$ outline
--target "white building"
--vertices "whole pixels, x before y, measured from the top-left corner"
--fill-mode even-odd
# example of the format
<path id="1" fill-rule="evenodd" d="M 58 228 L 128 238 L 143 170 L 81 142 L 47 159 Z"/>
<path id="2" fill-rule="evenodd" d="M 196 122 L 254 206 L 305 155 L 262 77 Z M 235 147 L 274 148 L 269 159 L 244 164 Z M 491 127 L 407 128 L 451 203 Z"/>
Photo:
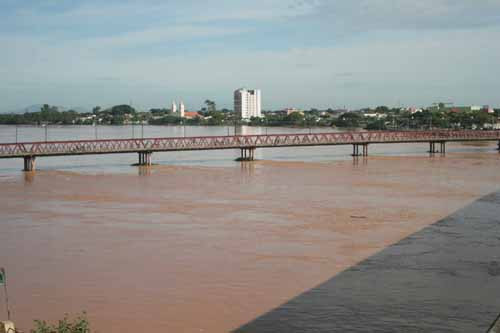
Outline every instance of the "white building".
<path id="1" fill-rule="evenodd" d="M 183 102 L 184 101 L 181 101 L 179 107 L 180 115 L 178 115 L 182 118 L 186 117 L 185 116 L 185 106 Z"/>
<path id="2" fill-rule="evenodd" d="M 175 100 L 172 102 L 171 109 L 172 113 L 176 113 L 177 111 L 177 106 Z"/>
<path id="3" fill-rule="evenodd" d="M 261 117 L 261 94 L 260 90 L 250 90 L 242 88 L 234 91 L 234 110 L 236 114 L 241 119 L 249 119 L 253 117 Z"/>
<path id="4" fill-rule="evenodd" d="M 285 115 L 289 115 L 293 113 L 297 113 L 297 112 L 303 115 L 304 115 L 304 112 L 302 110 L 295 108 L 291 107 L 293 108 L 287 108 L 283 111 L 287 114 Z"/>

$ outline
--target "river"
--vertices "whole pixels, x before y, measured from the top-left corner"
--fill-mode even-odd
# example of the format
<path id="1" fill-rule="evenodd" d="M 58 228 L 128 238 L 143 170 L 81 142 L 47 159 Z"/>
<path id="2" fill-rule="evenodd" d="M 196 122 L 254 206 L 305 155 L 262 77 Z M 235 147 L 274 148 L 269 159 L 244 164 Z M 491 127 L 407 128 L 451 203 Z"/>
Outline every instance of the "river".
<path id="1" fill-rule="evenodd" d="M 254 163 L 234 162 L 240 151 L 173 152 L 153 154 L 154 167 L 133 167 L 138 154 L 38 158 L 36 173 L 22 173 L 22 160 L 0 160 L 0 265 L 7 269 L 13 319 L 19 328 L 28 331 L 34 319 L 56 320 L 66 313 L 73 315 L 86 311 L 93 327 L 100 332 L 226 332 L 236 329 L 395 243 L 499 188 L 498 164 L 500 157 L 493 144 L 448 144 L 447 155 L 428 157 L 426 144 L 372 145 L 368 159 L 351 159 L 351 146 L 257 149 Z M 235 130 L 231 127 L 176 127 L 146 126 L 143 135 L 141 126 L 103 127 L 97 129 L 98 138 L 225 135 Z M 48 140 L 89 139 L 95 137 L 95 127 L 48 127 Z M 23 127 L 17 129 L 18 141 L 45 140 L 45 128 Z M 264 128 L 238 128 L 241 134 L 264 133 L 306 132 L 310 129 Z M 0 142 L 14 142 L 16 130 L 14 126 L 0 126 Z"/>

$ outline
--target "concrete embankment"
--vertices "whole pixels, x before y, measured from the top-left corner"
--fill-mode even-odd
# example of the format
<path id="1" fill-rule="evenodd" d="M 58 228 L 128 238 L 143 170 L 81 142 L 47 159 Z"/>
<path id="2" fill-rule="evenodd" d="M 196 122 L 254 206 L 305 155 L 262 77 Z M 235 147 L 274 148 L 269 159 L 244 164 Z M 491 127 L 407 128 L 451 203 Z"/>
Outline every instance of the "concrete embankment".
<path id="1" fill-rule="evenodd" d="M 237 333 L 264 332 L 489 332 L 500 332 L 499 323 L 493 324 L 500 311 L 500 191 L 486 196 L 438 222 L 389 247 L 329 280 L 236 330 Z"/>

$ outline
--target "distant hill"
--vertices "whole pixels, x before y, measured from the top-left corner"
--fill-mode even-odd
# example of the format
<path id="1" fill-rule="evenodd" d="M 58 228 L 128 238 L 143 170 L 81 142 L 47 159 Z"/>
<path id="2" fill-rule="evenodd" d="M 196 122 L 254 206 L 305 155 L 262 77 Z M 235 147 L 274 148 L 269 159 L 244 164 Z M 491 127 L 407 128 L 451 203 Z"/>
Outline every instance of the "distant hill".
<path id="1" fill-rule="evenodd" d="M 84 107 L 79 106 L 75 106 L 77 107 L 74 107 L 66 109 L 67 110 L 73 110 L 79 113 L 85 113 L 92 112 L 92 110 Z"/>
<path id="2" fill-rule="evenodd" d="M 27 112 L 38 112 L 42 108 L 43 104 L 35 104 L 26 107 L 5 112 L 3 113 L 23 114 Z M 84 107 L 76 107 L 68 108 L 61 106 L 57 106 L 58 110 L 61 111 L 73 110 L 79 113 L 83 113 L 90 112 L 92 111 Z"/>
<path id="3" fill-rule="evenodd" d="M 40 111 L 40 110 L 43 105 L 44 104 L 35 104 L 33 105 L 27 106 L 27 107 L 9 111 L 4 113 L 9 113 L 22 114 L 26 112 L 36 112 Z"/>

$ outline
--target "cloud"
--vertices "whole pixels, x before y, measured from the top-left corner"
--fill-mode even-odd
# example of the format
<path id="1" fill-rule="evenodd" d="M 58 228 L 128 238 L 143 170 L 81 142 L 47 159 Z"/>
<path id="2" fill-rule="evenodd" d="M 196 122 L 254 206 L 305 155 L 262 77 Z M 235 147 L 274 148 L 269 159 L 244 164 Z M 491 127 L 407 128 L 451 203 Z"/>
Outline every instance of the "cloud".
<path id="1" fill-rule="evenodd" d="M 0 22 L 0 109 L 12 109 L 37 102 L 69 105 L 118 104 L 133 99 L 134 103 L 146 107 L 154 107 L 178 97 L 184 98 L 191 108 L 201 105 L 206 98 L 215 99 L 219 105 L 231 107 L 231 91 L 240 86 L 254 87 L 263 89 L 263 101 L 266 108 L 297 107 L 361 106 L 383 104 L 395 105 L 400 101 L 404 104 L 426 105 L 441 99 L 452 99 L 458 104 L 500 104 L 495 78 L 500 76 L 500 46 L 494 42 L 500 38 L 500 28 L 494 18 L 499 11 L 499 1 L 482 0 L 480 5 L 471 1 L 420 0 L 298 1 L 258 0 L 251 2 L 236 0 L 218 1 L 218 5 L 189 0 L 180 2 L 150 1 L 145 5 L 138 1 L 85 2 L 61 1 L 40 2 L 26 0 L 32 5 L 14 8 L 14 1 L 4 13 L 5 23 Z"/>
<path id="2" fill-rule="evenodd" d="M 292 18 L 309 13 L 313 10 L 314 6 L 305 4 L 298 5 L 294 0 L 256 0 L 252 1 L 232 0 L 220 0 L 216 3 L 187 0 L 182 2 L 160 1 L 104 1 L 70 2 L 65 5 L 66 1 L 54 2 L 48 1 L 27 5 L 20 5 L 11 12 L 9 23 L 14 23 L 21 26 L 28 26 L 35 22 L 42 22 L 46 28 L 56 29 L 61 27 L 96 26 L 105 26 L 113 28 L 116 24 L 125 27 L 133 27 L 138 24 L 143 26 L 149 23 L 177 24 L 186 25 L 197 23 L 202 23 L 263 21 Z M 61 5 L 54 7 L 54 3 Z"/>
<path id="3" fill-rule="evenodd" d="M 316 11 L 310 15 L 336 28 L 338 33 L 349 31 L 384 30 L 401 29 L 459 29 L 483 26 L 500 25 L 499 15 L 500 9 L 500 0 L 483 0 L 479 1 L 461 0 L 372 0 L 346 1 L 330 1 L 324 0 L 320 2 L 314 0 Z"/>
<path id="4" fill-rule="evenodd" d="M 178 41 L 189 41 L 194 39 L 205 38 L 203 39 L 239 34 L 246 31 L 243 29 L 227 29 L 218 27 L 198 25 L 178 25 L 175 26 L 151 28 L 137 31 L 133 31 L 120 34 L 103 37 L 90 38 L 84 39 L 78 42 L 87 45 L 87 47 L 101 50 L 118 48 L 143 46 L 160 43 L 165 44 Z"/>
<path id="5" fill-rule="evenodd" d="M 22 77 L 16 87 L 26 83 L 25 89 L 62 99 L 69 98 L 71 102 L 59 101 L 55 104 L 78 105 L 116 103 L 133 98 L 135 104 L 145 107 L 153 107 L 177 97 L 184 98 L 190 107 L 201 105 L 205 98 L 213 98 L 222 106 L 231 106 L 231 93 L 236 87 L 243 86 L 261 88 L 263 92 L 263 101 L 266 108 L 278 108 L 287 105 L 300 107 L 361 106 L 382 104 L 397 105 L 399 101 L 406 105 L 427 105 L 439 99 L 453 99 L 456 103 L 483 104 L 500 103 L 495 88 L 495 77 L 499 76 L 500 60 L 496 55 L 500 54 L 500 46 L 491 43 L 491 39 L 500 38 L 500 30 L 479 31 L 455 31 L 429 32 L 410 40 L 394 38 L 378 39 L 354 44 L 326 47 L 255 51 L 250 53 L 238 50 L 200 55 L 153 55 L 121 59 L 102 57 L 83 60 L 71 56 L 71 50 L 63 48 L 54 53 L 43 62 L 28 66 L 9 67 L 5 77 Z M 13 89 L 3 82 L 2 89 L 6 95 Z M 120 80 L 97 80 L 103 77 L 119 77 Z M 464 39 L 469 41 L 467 49 L 462 46 Z M 308 64 L 312 65 L 298 68 L 297 64 Z M 49 50 L 41 48 L 42 53 Z"/>

